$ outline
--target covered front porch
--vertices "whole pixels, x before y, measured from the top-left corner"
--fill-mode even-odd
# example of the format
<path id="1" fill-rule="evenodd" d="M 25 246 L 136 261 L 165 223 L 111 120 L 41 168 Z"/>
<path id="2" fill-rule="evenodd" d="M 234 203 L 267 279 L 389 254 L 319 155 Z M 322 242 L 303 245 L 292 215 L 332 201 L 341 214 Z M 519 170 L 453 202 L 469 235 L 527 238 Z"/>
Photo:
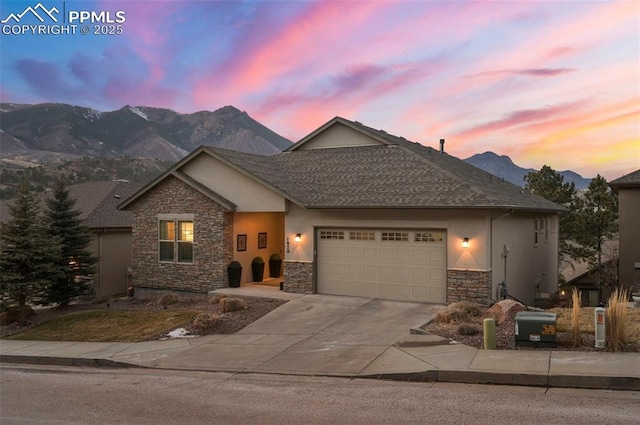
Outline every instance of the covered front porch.
<path id="1" fill-rule="evenodd" d="M 284 233 L 284 224 L 285 218 L 283 212 L 234 212 L 233 217 L 233 249 L 232 260 L 241 263 L 242 271 L 240 283 L 243 287 L 249 284 L 256 284 L 263 287 L 273 286 L 278 291 L 282 282 L 285 238 Z M 252 266 L 253 259 L 260 257 L 264 263 L 263 278 L 253 277 Z M 278 271 L 277 262 L 270 262 L 270 258 L 278 257 L 280 261 Z"/>

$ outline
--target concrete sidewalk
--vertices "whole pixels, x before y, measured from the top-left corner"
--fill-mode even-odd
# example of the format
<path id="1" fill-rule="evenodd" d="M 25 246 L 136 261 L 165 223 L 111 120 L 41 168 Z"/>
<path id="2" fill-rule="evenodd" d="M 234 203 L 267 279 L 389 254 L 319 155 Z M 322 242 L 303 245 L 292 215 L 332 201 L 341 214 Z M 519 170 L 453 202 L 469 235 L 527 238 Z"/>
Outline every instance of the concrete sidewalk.
<path id="1" fill-rule="evenodd" d="M 577 352 L 542 350 L 480 350 L 459 344 L 449 344 L 448 340 L 432 335 L 411 334 L 410 329 L 429 321 L 442 306 L 376 300 L 364 298 L 317 295 L 298 296 L 236 334 L 135 343 L 100 343 L 21 341 L 0 340 L 0 362 L 9 362 L 61 365 L 139 367 L 184 370 L 282 374 L 406 380 L 523 385 L 532 386 L 640 390 L 640 353 Z"/>

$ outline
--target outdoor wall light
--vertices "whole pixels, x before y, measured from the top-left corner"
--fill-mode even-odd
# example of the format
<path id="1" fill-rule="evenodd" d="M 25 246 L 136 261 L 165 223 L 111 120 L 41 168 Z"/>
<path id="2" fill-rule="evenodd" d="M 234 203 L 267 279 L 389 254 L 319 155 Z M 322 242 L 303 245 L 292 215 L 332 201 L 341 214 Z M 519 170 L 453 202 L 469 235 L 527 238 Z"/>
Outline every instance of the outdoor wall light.
<path id="1" fill-rule="evenodd" d="M 469 246 L 469 239 L 468 237 L 464 237 L 462 243 L 462 247 L 464 248 L 468 248 Z"/>
<path id="2" fill-rule="evenodd" d="M 299 233 L 297 233 L 294 238 L 294 241 L 297 243 L 301 242 L 301 234 Z"/>

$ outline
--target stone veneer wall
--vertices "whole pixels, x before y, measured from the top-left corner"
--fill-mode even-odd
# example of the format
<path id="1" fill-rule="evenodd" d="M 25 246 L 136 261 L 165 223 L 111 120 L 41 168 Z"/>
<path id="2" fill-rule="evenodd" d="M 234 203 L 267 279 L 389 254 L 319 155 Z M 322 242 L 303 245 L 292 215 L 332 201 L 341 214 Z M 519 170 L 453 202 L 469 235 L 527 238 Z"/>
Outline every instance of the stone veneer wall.
<path id="1" fill-rule="evenodd" d="M 290 261 L 284 260 L 284 268 L 283 289 L 285 292 L 306 293 L 313 293 L 313 262 L 302 262 Z"/>
<path id="2" fill-rule="evenodd" d="M 134 286 L 148 288 L 177 290 L 195 292 L 204 292 L 228 286 L 227 265 L 232 261 L 233 249 L 233 214 L 199 192 L 174 177 L 169 177 L 134 203 L 130 208 L 134 213 L 132 241 L 133 257 L 132 261 Z M 159 263 L 158 222 L 158 214 L 194 214 L 194 263 Z"/>
<path id="3" fill-rule="evenodd" d="M 476 303 L 487 306 L 491 304 L 492 296 L 492 271 L 458 270 L 449 269 L 447 272 L 447 303 L 452 303 L 462 301 L 467 301 Z"/>

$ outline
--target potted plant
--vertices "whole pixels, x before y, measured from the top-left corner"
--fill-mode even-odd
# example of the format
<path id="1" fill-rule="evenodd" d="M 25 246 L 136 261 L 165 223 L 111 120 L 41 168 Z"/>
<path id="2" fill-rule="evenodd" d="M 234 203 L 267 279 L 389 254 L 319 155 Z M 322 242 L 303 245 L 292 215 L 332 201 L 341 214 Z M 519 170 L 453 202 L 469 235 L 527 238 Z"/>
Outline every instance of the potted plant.
<path id="1" fill-rule="evenodd" d="M 242 272 L 242 266 L 240 262 L 236 261 L 232 261 L 227 267 L 227 271 L 229 283 L 229 287 L 235 288 L 240 287 L 241 278 Z"/>
<path id="2" fill-rule="evenodd" d="M 274 278 L 280 277 L 281 272 L 282 260 L 280 256 L 276 253 L 275 253 L 270 256 L 269 263 L 269 277 Z"/>
<path id="3" fill-rule="evenodd" d="M 251 264 L 252 270 L 253 283 L 254 282 L 260 282 L 263 280 L 265 263 L 263 259 L 262 258 L 258 256 L 253 259 Z"/>

